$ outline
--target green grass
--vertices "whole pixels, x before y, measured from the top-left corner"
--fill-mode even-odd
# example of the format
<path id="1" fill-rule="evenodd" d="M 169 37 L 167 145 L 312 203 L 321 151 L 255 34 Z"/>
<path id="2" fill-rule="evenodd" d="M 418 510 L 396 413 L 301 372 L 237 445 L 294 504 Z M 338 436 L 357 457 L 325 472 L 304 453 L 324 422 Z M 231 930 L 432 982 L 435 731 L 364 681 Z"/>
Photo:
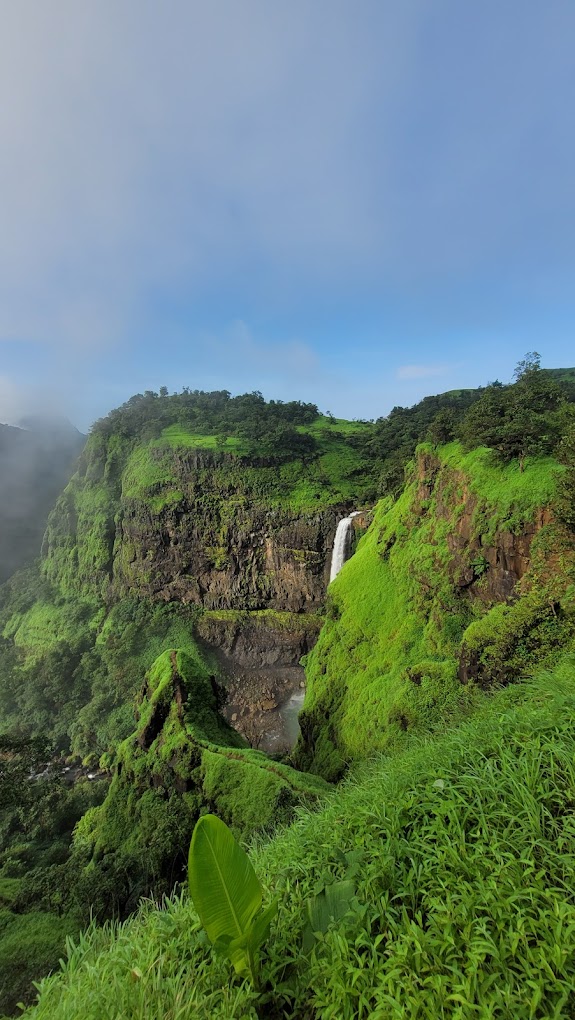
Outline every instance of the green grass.
<path id="1" fill-rule="evenodd" d="M 302 433 L 311 435 L 320 442 L 325 441 L 329 442 L 332 437 L 337 437 L 337 434 L 347 436 L 356 435 L 363 432 L 369 431 L 372 427 L 371 423 L 359 421 L 351 421 L 343 419 L 331 419 L 326 416 L 319 416 L 316 420 L 309 425 L 297 426 L 297 431 Z"/>
<path id="2" fill-rule="evenodd" d="M 225 452 L 240 454 L 248 452 L 248 445 L 238 437 L 226 435 L 225 440 L 216 435 L 206 435 L 188 431 L 185 427 L 176 424 L 163 429 L 161 439 L 155 441 L 155 445 L 161 447 L 167 443 L 175 448 L 187 447 L 201 449 L 221 450 Z"/>
<path id="3" fill-rule="evenodd" d="M 69 952 L 63 973 L 42 982 L 39 1005 L 24 1014 L 34 1020 L 190 1020 L 255 1020 L 262 1016 L 323 1020 L 559 1020 L 575 1010 L 575 820 L 575 660 L 571 658 L 555 671 L 498 693 L 469 720 L 440 739 L 413 746 L 394 760 L 378 757 L 356 770 L 319 811 L 302 810 L 296 823 L 252 847 L 252 860 L 268 894 L 279 896 L 280 908 L 263 963 L 263 993 L 233 978 L 229 965 L 209 949 L 189 899 L 171 899 L 161 911 L 148 904 L 126 924 L 89 931 Z M 357 907 L 327 933 L 307 959 L 301 949 L 305 902 L 315 889 L 342 876 L 342 854 L 355 852 Z"/>
<path id="4" fill-rule="evenodd" d="M 541 371 L 552 377 L 558 382 L 575 382 L 575 368 L 557 368 L 555 369 L 542 369 Z"/>
<path id="5" fill-rule="evenodd" d="M 64 642 L 73 645 L 81 643 L 86 631 L 85 614 L 80 606 L 75 606 L 76 612 L 71 614 L 68 606 L 39 601 L 23 614 L 16 613 L 11 617 L 3 631 L 3 637 L 12 639 L 16 648 L 26 653 L 29 663 L 40 658 L 47 652 L 55 649 Z"/>
<path id="6" fill-rule="evenodd" d="M 172 426 L 164 430 L 161 438 L 136 447 L 130 455 L 122 476 L 122 500 L 127 501 L 143 501 L 156 514 L 173 503 L 196 500 L 198 490 L 204 492 L 204 502 L 209 491 L 223 495 L 231 488 L 237 501 L 263 506 L 276 507 L 294 511 L 319 510 L 341 502 L 363 501 L 373 490 L 373 484 L 369 477 L 362 477 L 362 471 L 367 471 L 357 452 L 347 441 L 348 437 L 367 427 L 361 423 L 343 422 L 333 425 L 326 419 L 320 419 L 313 425 L 299 428 L 318 439 L 318 455 L 304 461 L 296 459 L 274 466 L 255 466 L 245 459 L 248 449 L 238 438 L 228 437 L 224 446 L 219 444 L 216 436 L 188 432 L 180 426 Z M 189 467 L 179 463 L 178 452 L 193 448 L 217 453 L 224 452 L 238 454 L 238 462 L 196 467 L 190 475 Z"/>
<path id="7" fill-rule="evenodd" d="M 556 490 L 557 478 L 565 469 L 552 457 L 538 458 L 525 458 L 525 470 L 521 472 L 518 460 L 505 465 L 498 463 L 489 450 L 480 447 L 464 455 L 458 443 L 452 443 L 437 450 L 440 462 L 455 471 L 463 473 L 469 480 L 469 490 L 480 500 L 482 518 L 477 520 L 476 527 L 482 527 L 483 534 L 490 537 L 496 528 L 514 531 L 521 528 L 527 519 L 532 518 L 534 511 L 546 507 L 552 500 Z M 423 445 L 418 449 L 423 450 L 430 448 Z"/>
<path id="8" fill-rule="evenodd" d="M 303 718 L 307 739 L 297 747 L 297 761 L 330 779 L 338 776 L 346 762 L 373 752 L 401 746 L 413 731 L 423 732 L 471 710 L 478 695 L 472 683 L 462 686 L 458 678 L 458 660 L 467 629 L 480 616 L 483 643 L 494 645 L 488 675 L 496 678 L 504 672 L 513 647 L 515 679 L 546 653 L 556 653 L 572 630 L 575 618 L 568 592 L 574 577 L 572 550 L 564 555 L 565 563 L 555 556 L 552 580 L 546 584 L 544 565 L 552 551 L 558 552 L 562 541 L 556 535 L 550 548 L 533 557 L 531 580 L 535 593 L 508 610 L 479 601 L 456 583 L 458 575 L 501 532 L 521 531 L 552 498 L 558 465 L 549 459 L 529 462 L 523 475 L 514 465 L 499 467 L 484 449 L 465 454 L 456 443 L 438 450 L 428 446 L 420 446 L 420 459 L 400 499 L 380 501 L 372 525 L 328 591 L 327 622 L 307 660 L 308 683 Z M 461 512 L 473 506 L 472 537 L 454 558 L 453 542 Z M 422 501 L 417 494 L 421 480 L 433 487 L 431 497 Z M 425 465 L 436 473 L 427 480 L 417 476 Z M 550 606 L 557 599 L 562 611 L 556 615 Z M 504 631 L 499 624 L 502 612 L 506 617 Z M 537 541 L 544 546 L 545 528 Z"/>

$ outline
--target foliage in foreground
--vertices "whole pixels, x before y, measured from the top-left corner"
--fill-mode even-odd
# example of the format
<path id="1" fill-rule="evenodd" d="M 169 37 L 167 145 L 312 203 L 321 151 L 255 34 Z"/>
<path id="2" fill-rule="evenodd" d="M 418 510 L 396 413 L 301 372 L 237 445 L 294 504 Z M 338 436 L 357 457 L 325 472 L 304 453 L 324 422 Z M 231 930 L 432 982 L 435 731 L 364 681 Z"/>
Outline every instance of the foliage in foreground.
<path id="1" fill-rule="evenodd" d="M 208 814 L 200 818 L 195 827 L 189 850 L 188 883 L 190 894 L 203 926 L 214 948 L 232 961 L 237 974 L 248 976 L 255 988 L 259 985 L 260 949 L 268 935 L 271 921 L 277 912 L 277 901 L 272 901 L 262 913 L 262 887 L 247 854 L 235 839 L 230 829 L 216 815 Z"/>
<path id="2" fill-rule="evenodd" d="M 229 963 L 213 955 L 187 897 L 171 899 L 162 910 L 150 904 L 126 924 L 88 932 L 70 952 L 62 974 L 42 981 L 39 1004 L 24 1014 L 31 1020 L 192 1020 L 256 1020 L 261 1017 L 325 1020 L 468 1020 L 546 1020 L 571 1015 L 575 1008 L 575 662 L 573 656 L 552 672 L 500 692 L 471 720 L 443 737 L 409 749 L 393 760 L 380 756 L 350 777 L 317 814 L 302 810 L 299 820 L 269 842 L 252 848 L 252 858 L 267 890 L 280 898 L 279 914 L 271 933 L 261 992 L 231 979 Z M 355 887 L 364 910 L 350 912 L 330 929 L 306 958 L 302 945 L 306 903 L 318 884 L 342 878 L 342 856 L 353 851 L 362 856 Z"/>

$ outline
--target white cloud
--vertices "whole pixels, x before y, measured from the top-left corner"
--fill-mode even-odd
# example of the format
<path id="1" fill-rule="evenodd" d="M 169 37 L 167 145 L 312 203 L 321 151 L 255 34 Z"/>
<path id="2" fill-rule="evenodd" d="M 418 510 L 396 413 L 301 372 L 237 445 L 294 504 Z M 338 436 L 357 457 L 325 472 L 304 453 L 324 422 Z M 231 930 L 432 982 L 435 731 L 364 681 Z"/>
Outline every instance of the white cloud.
<path id="1" fill-rule="evenodd" d="M 397 378 L 401 380 L 410 380 L 444 376 L 449 374 L 453 366 L 445 364 L 432 365 L 416 364 L 410 365 L 400 366 L 397 371 Z"/>
<path id="2" fill-rule="evenodd" d="M 318 379 L 320 364 L 318 356 L 307 344 L 297 339 L 269 343 L 255 337 L 250 327 L 241 320 L 237 320 L 221 335 L 204 335 L 198 347 L 203 353 L 200 360 L 206 368 L 213 363 L 223 366 L 239 382 L 245 374 L 248 381 L 257 378 L 263 384 L 271 382 L 273 384 L 286 379 L 294 382 L 303 379 Z"/>
<path id="3" fill-rule="evenodd" d="M 369 161 L 372 107 L 377 105 L 380 133 L 410 46 L 411 15 L 401 14 L 390 0 L 367 6 L 368 17 L 358 19 L 343 0 L 271 6 L 266 0 L 222 0 L 216 5 L 193 0 L 175 0 L 169 5 L 109 0 L 53 0 L 21 0 L 4 11 L 0 44 L 0 176 L 2 247 L 0 254 L 0 337 L 93 345 L 111 343 L 146 320 L 155 293 L 203 294 L 208 288 L 222 289 L 247 267 L 246 287 L 270 295 L 298 282 L 315 288 L 327 280 L 361 277 L 376 257 L 382 233 L 373 205 L 382 183 Z M 370 18 L 388 30 L 385 60 Z"/>

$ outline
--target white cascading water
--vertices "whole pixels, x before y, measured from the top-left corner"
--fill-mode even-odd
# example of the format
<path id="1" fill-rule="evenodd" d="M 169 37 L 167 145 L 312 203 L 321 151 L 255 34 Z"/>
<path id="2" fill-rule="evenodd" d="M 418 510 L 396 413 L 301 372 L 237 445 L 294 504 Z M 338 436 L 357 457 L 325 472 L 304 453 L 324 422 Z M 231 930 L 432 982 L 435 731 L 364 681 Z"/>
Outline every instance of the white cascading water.
<path id="1" fill-rule="evenodd" d="M 339 521 L 336 530 L 332 554 L 330 574 L 330 583 L 334 580 L 348 557 L 351 544 L 351 531 L 353 518 L 358 515 L 361 511 L 355 511 L 349 516 Z"/>

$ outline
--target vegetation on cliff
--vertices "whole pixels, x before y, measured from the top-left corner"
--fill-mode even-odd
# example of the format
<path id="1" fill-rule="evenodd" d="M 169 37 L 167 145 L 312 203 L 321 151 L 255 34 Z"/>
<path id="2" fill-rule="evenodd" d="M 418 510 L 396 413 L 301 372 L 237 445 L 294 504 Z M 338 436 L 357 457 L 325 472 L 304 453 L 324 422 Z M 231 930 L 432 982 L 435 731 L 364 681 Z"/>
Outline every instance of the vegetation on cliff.
<path id="1" fill-rule="evenodd" d="M 200 654 L 173 649 L 162 653 L 148 673 L 139 708 L 137 730 L 119 746 L 115 758 L 115 773 L 104 803 L 88 812 L 75 829 L 69 875 L 73 895 L 81 905 L 89 902 L 92 915 L 100 919 L 134 910 L 141 895 L 170 893 L 176 882 L 183 880 L 189 842 L 196 819 L 208 809 L 218 814 L 240 836 L 291 819 L 296 803 L 315 800 L 328 789 L 325 784 L 249 748 L 239 734 L 225 723 L 218 711 L 218 695 Z"/>
<path id="2" fill-rule="evenodd" d="M 575 661 L 571 658 L 532 681 L 513 685 L 489 699 L 482 693 L 474 717 L 433 740 L 414 741 L 394 758 L 378 757 L 354 771 L 318 812 L 301 811 L 298 821 L 268 841 L 252 846 L 250 854 L 268 896 L 279 896 L 279 914 L 273 925 L 262 967 L 262 992 L 232 978 L 229 962 L 215 955 L 207 943 L 192 905 L 186 895 L 168 900 L 161 909 L 148 902 L 125 924 L 90 929 L 70 950 L 62 973 L 41 982 L 39 1004 L 23 1014 L 31 1020 L 88 1020 L 168 1018 L 175 1020 L 255 1020 L 263 1016 L 347 1020 L 496 1017 L 530 1020 L 569 1016 L 573 1010 L 575 931 L 573 792 L 575 785 Z M 342 877 L 350 851 L 358 864 L 354 879 L 358 905 L 328 931 L 309 956 L 302 944 L 306 900 L 319 888 Z"/>
<path id="3" fill-rule="evenodd" d="M 302 736 L 296 757 L 299 764 L 333 780 L 349 761 L 402 743 L 411 732 L 426 732 L 452 715 L 469 712 L 475 704 L 478 688 L 516 679 L 545 659 L 554 660 L 575 634 L 575 549 L 571 533 L 544 512 L 553 500 L 560 468 L 553 459 L 530 462 L 522 473 L 518 462 L 500 466 L 484 448 L 465 454 L 457 443 L 439 448 L 421 445 L 400 499 L 380 502 L 373 524 L 329 590 L 326 623 L 307 661 L 308 688 L 301 720 Z"/>
<path id="4" fill-rule="evenodd" d="M 563 885 L 573 850 L 562 819 L 569 813 L 569 777 L 552 756 L 568 759 L 573 733 L 561 713 L 571 709 L 575 619 L 575 550 L 573 532 L 573 378 L 541 371 L 536 355 L 527 356 L 514 384 L 443 395 L 374 423 L 346 423 L 318 414 L 315 405 L 266 403 L 260 394 L 144 393 L 95 426 L 79 466 L 50 519 L 41 567 L 14 576 L 0 592 L 0 726 L 9 741 L 2 768 L 18 772 L 38 732 L 51 732 L 56 753 L 72 753 L 111 772 L 98 784 L 53 790 L 34 780 L 34 809 L 11 803 L 1 820 L 8 841 L 0 859 L 1 928 L 12 961 L 42 913 L 19 987 L 52 961 L 58 944 L 93 912 L 98 921 L 135 910 L 141 895 L 168 893 L 181 878 L 191 829 L 201 812 L 214 811 L 251 844 L 269 886 L 284 902 L 272 937 L 264 997 L 228 982 L 197 934 L 197 922 L 186 899 L 146 907 L 138 919 L 82 937 L 64 976 L 47 983 L 36 1015 L 105 1017 L 106 1002 L 89 1000 L 92 975 L 110 973 L 116 1016 L 439 1016 L 503 1015 L 558 1016 L 569 1001 L 571 922 Z M 307 653 L 308 686 L 299 745 L 289 764 L 253 751 L 218 715 L 217 658 L 200 651 L 196 637 L 225 653 L 270 656 L 270 642 Z M 305 954 L 297 933 L 306 898 L 350 871 L 358 885 L 351 910 Z M 325 598 L 332 541 L 338 517 L 381 496 L 371 524 Z M 529 934 L 533 904 L 564 919 L 548 981 L 539 976 Z M 547 808 L 521 814 L 513 774 L 524 776 L 531 794 Z M 516 930 L 513 892 L 519 867 L 530 883 Z M 563 842 L 541 872 L 533 838 L 537 829 L 547 853 L 555 838 Z M 17 810 L 39 821 L 19 844 Z M 505 857 L 500 904 L 489 877 Z M 59 849 L 54 859 L 38 842 L 43 826 Z M 521 981 L 534 992 L 527 1013 L 518 1007 Z M 543 924 L 545 953 L 551 953 L 551 929 Z M 180 944 L 186 924 L 193 933 L 185 951 Z M 327 783 L 350 773 L 336 793 Z M 504 857 L 507 844 L 519 847 L 518 856 Z M 305 803 L 324 805 L 307 814 Z"/>

